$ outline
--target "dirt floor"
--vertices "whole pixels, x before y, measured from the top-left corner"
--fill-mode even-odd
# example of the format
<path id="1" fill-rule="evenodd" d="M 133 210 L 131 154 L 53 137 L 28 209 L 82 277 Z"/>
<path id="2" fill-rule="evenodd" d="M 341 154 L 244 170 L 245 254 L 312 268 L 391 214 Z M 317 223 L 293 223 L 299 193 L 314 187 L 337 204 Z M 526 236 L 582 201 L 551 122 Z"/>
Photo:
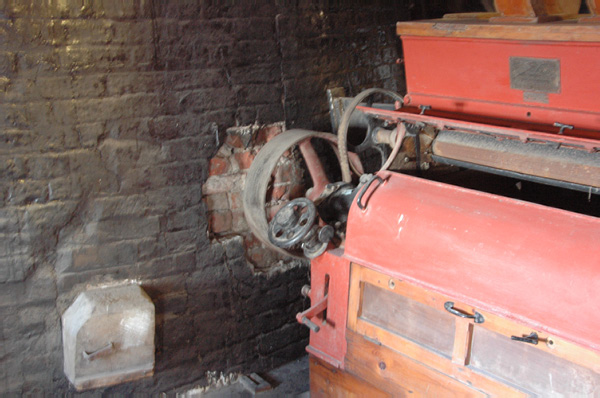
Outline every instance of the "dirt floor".
<path id="1" fill-rule="evenodd" d="M 264 374 L 241 375 L 233 378 L 231 382 L 224 386 L 213 387 L 206 390 L 191 390 L 182 395 L 186 398 L 248 398 L 252 397 L 269 398 L 289 397 L 304 398 L 310 397 L 309 390 L 309 367 L 308 356 L 299 359 L 282 366 Z M 261 391 L 263 387 L 267 389 Z"/>

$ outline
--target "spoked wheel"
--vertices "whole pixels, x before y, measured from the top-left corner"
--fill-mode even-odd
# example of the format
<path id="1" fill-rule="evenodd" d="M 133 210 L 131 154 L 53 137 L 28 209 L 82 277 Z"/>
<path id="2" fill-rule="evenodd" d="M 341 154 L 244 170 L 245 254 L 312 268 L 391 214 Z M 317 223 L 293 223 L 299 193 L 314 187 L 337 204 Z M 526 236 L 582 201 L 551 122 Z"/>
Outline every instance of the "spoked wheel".
<path id="1" fill-rule="evenodd" d="M 342 116 L 338 130 L 338 149 L 343 182 L 351 182 L 351 176 L 350 171 L 352 166 L 348 161 L 348 156 L 347 139 L 351 116 L 357 107 L 364 101 L 377 94 L 390 98 L 399 103 L 403 102 L 402 96 L 392 91 L 378 88 L 373 88 L 362 91 L 349 103 Z M 356 148 L 363 151 L 371 147 L 376 148 L 374 140 L 374 127 L 370 120 L 367 133 L 364 141 Z M 386 159 L 395 157 L 395 153 L 387 155 L 380 151 L 382 158 L 382 169 L 387 168 L 389 165 Z M 402 130 L 402 137 L 398 137 L 401 141 L 404 136 L 404 130 Z M 352 170 L 357 174 L 361 174 L 356 170 Z"/>
<path id="2" fill-rule="evenodd" d="M 329 182 L 316 152 L 309 141 L 314 137 L 328 141 L 336 151 L 337 147 L 337 137 L 333 134 L 299 129 L 295 129 L 284 132 L 272 139 L 263 147 L 254 160 L 247 174 L 243 197 L 243 205 L 246 218 L 250 229 L 261 242 L 270 248 L 283 254 L 301 257 L 302 251 L 294 248 L 286 249 L 276 246 L 270 241 L 268 232 L 269 228 L 266 209 L 266 197 L 271 176 L 277 167 L 280 158 L 293 146 L 298 145 L 313 183 L 313 186 L 306 196 L 311 200 L 316 199 L 323 191 Z M 358 157 L 351 152 L 348 156 L 354 169 L 362 171 L 362 166 Z"/>

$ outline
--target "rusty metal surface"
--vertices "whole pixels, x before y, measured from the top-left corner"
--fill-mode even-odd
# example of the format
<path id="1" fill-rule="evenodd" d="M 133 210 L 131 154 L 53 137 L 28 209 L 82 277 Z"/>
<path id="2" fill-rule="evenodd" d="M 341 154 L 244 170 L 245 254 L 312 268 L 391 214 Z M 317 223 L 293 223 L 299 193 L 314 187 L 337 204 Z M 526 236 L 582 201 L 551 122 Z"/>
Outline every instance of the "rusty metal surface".
<path id="1" fill-rule="evenodd" d="M 305 163 L 313 182 L 313 186 L 310 193 L 306 195 L 308 199 L 313 201 L 322 193 L 329 181 L 325 171 L 318 157 L 318 155 L 309 140 L 303 140 L 298 145 L 299 149 L 305 161 Z"/>
<path id="2" fill-rule="evenodd" d="M 426 115 L 422 115 L 401 111 L 393 111 L 379 110 L 371 108 L 362 108 L 363 111 L 391 121 L 415 123 L 421 123 L 433 126 L 439 130 L 449 129 L 468 132 L 475 132 L 484 133 L 502 139 L 515 139 L 525 143 L 536 142 L 552 143 L 592 152 L 596 152 L 600 151 L 600 132 L 589 132 L 585 138 L 576 136 L 555 134 L 510 127 L 505 127 L 475 122 Z M 577 132 L 569 134 L 576 134 Z"/>
<path id="3" fill-rule="evenodd" d="M 485 135 L 443 130 L 437 136 L 432 147 L 434 155 L 509 171 L 593 187 L 600 187 L 600 152 L 593 153 L 569 148 L 558 147 L 555 145 L 539 143 L 524 143 L 513 140 L 501 140 Z"/>
<path id="4" fill-rule="evenodd" d="M 267 217 L 265 212 L 266 196 L 271 175 L 275 169 L 280 158 L 291 147 L 308 138 L 317 136 L 322 133 L 305 130 L 290 130 L 274 138 L 266 144 L 256 157 L 248 171 L 245 184 L 243 196 L 243 203 L 245 216 L 249 226 L 254 235 L 260 239 L 262 243 L 266 245 L 270 248 L 283 254 L 290 254 L 289 252 L 277 247 L 271 243 L 268 238 L 268 226 Z"/>

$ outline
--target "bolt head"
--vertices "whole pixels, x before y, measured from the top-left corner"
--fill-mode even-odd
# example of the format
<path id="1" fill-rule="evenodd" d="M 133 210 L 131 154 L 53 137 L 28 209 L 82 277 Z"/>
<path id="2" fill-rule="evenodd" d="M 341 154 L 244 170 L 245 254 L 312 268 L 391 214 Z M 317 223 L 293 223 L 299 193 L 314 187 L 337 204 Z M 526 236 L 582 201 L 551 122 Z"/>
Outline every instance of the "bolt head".
<path id="1" fill-rule="evenodd" d="M 334 229 L 330 225 L 326 225 L 319 230 L 318 234 L 318 238 L 320 242 L 325 243 L 329 242 L 333 237 L 334 235 Z"/>

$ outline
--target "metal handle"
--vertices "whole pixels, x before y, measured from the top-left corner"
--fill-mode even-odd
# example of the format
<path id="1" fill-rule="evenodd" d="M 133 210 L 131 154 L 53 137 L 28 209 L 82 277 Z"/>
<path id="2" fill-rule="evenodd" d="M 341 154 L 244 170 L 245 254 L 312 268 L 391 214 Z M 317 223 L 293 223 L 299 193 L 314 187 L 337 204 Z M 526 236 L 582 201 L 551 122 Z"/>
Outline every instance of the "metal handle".
<path id="1" fill-rule="evenodd" d="M 449 302 L 445 302 L 444 307 L 447 311 L 454 315 L 462 318 L 466 318 L 473 319 L 475 324 L 476 323 L 484 323 L 484 318 L 481 314 L 476 311 L 471 315 L 454 308 L 454 302 L 448 301 Z"/>
<path id="2" fill-rule="evenodd" d="M 302 323 L 307 326 L 310 330 L 316 333 L 318 333 L 320 329 L 320 327 L 316 324 L 310 320 L 305 316 L 303 316 L 302 319 Z"/>
<path id="3" fill-rule="evenodd" d="M 328 295 L 323 296 L 317 303 L 308 309 L 302 312 L 296 314 L 296 318 L 299 323 L 306 325 L 309 329 L 315 333 L 319 332 L 320 326 L 309 319 L 315 317 L 320 314 L 327 309 L 328 303 Z"/>
<path id="4" fill-rule="evenodd" d="M 536 332 L 532 332 L 527 336 L 520 337 L 516 336 L 511 336 L 511 340 L 519 341 L 531 344 L 537 345 L 539 341 L 539 337 Z"/>
<path id="5" fill-rule="evenodd" d="M 366 203 L 364 206 L 362 203 L 362 199 L 365 193 L 371 185 L 375 180 L 379 181 L 380 184 L 384 182 L 384 180 L 380 177 L 375 175 L 364 185 L 359 194 L 357 198 L 357 203 L 358 207 L 362 210 L 366 209 Z"/>
<path id="6" fill-rule="evenodd" d="M 114 349 L 114 345 L 113 342 L 109 342 L 104 346 L 100 348 L 97 350 L 91 352 L 83 351 L 83 356 L 85 359 L 90 361 L 94 359 L 101 354 L 105 353 L 110 352 Z"/>

